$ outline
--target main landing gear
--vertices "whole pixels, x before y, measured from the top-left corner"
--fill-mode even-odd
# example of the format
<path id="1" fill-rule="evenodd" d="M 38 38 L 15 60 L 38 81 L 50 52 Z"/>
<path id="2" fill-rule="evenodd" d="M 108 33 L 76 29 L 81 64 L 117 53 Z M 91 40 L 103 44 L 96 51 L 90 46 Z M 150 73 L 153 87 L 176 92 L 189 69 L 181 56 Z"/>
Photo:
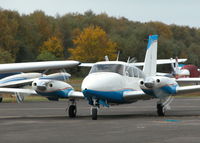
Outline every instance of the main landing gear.
<path id="1" fill-rule="evenodd" d="M 93 107 L 91 107 L 91 112 L 92 120 L 97 120 L 97 116 L 98 112 L 99 104 L 96 99 L 95 101 L 94 99 L 93 103 Z"/>
<path id="2" fill-rule="evenodd" d="M 160 99 L 157 103 L 157 112 L 158 116 L 165 116 L 165 112 L 170 109 L 170 108 L 169 104 L 173 101 L 174 98 L 171 96 L 167 97 L 169 98 L 164 99 Z"/>
<path id="3" fill-rule="evenodd" d="M 70 118 L 72 118 L 76 117 L 77 109 L 75 100 L 69 100 L 70 104 L 69 102 L 68 114 Z"/>
<path id="4" fill-rule="evenodd" d="M 3 100 L 3 97 L 1 95 L 0 98 L 0 104 Z"/>

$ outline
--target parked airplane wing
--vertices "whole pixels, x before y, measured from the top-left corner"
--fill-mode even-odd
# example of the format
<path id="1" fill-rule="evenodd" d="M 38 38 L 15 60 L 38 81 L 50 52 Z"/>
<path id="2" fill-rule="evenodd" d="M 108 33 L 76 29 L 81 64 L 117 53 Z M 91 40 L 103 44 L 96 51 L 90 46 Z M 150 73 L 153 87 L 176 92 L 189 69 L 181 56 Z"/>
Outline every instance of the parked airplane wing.
<path id="1" fill-rule="evenodd" d="M 91 67 L 95 64 L 93 63 L 82 63 L 78 66 L 85 67 Z"/>
<path id="2" fill-rule="evenodd" d="M 68 95 L 69 98 L 76 99 L 84 99 L 84 96 L 82 92 L 76 91 L 71 91 Z"/>
<path id="3" fill-rule="evenodd" d="M 187 86 L 177 87 L 176 92 L 178 93 L 175 95 L 180 94 L 184 94 L 188 93 L 199 92 L 200 90 L 200 85 L 194 85 L 190 86 Z"/>
<path id="4" fill-rule="evenodd" d="M 51 61 L 39 62 L 35 62 L 19 63 L 2 64 L 0 64 L 0 73 L 15 72 L 21 72 L 34 71 L 38 70 L 55 69 L 66 68 L 76 66 L 80 64 L 80 62 L 71 60 L 67 60 L 69 61 Z"/>
<path id="5" fill-rule="evenodd" d="M 157 61 L 157 65 L 162 64 L 169 64 L 177 62 L 176 61 L 176 59 L 158 59 Z M 144 62 L 138 62 L 134 63 L 131 64 L 134 64 L 136 66 L 144 66 Z M 188 60 L 186 59 L 179 59 L 178 63 L 179 62 L 184 62 Z"/>
<path id="6" fill-rule="evenodd" d="M 185 83 L 190 82 L 200 82 L 200 78 L 179 78 L 175 80 L 178 82 L 187 82 Z"/>
<path id="7" fill-rule="evenodd" d="M 157 60 L 157 64 L 169 64 L 177 62 L 175 60 L 175 59 L 170 60 L 172 59 L 159 59 L 161 60 Z M 91 67 L 95 64 L 93 63 L 82 63 L 78 66 L 85 67 Z M 144 62 L 137 62 L 135 63 L 129 63 L 132 64 L 135 66 L 144 66 Z M 184 62 L 188 60 L 186 59 L 179 59 L 178 63 L 179 62 Z"/>
<path id="8" fill-rule="evenodd" d="M 177 83 L 178 82 L 180 84 L 188 84 L 199 85 L 200 83 L 200 78 L 177 78 L 179 79 L 175 79 Z"/>
<path id="9" fill-rule="evenodd" d="M 30 89 L 26 89 L 12 88 L 0 88 L 0 93 L 21 93 L 31 95 L 29 94 L 33 95 L 37 95 L 37 92 L 36 94 L 35 90 Z"/>
<path id="10" fill-rule="evenodd" d="M 15 81 L 8 82 L 6 83 L 2 83 L 0 84 L 0 88 L 3 87 L 9 88 L 12 87 L 19 87 L 27 85 L 31 85 L 34 80 L 39 79 L 37 78 L 32 78 L 34 79 L 30 79 Z"/>

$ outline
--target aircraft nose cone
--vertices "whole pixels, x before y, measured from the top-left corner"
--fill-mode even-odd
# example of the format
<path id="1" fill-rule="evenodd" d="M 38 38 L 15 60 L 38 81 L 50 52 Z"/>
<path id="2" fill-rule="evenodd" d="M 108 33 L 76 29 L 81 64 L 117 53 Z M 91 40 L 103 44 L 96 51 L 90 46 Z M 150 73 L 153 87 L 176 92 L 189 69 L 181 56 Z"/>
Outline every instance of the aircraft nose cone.
<path id="1" fill-rule="evenodd" d="M 146 82 L 148 83 L 144 83 L 145 87 L 149 88 L 153 88 L 154 87 L 154 83 L 150 82 Z"/>
<path id="2" fill-rule="evenodd" d="M 114 73 L 92 73 L 94 74 L 90 74 L 83 80 L 81 90 L 82 88 L 82 91 L 86 90 L 87 92 L 87 90 L 104 91 L 116 90 L 117 89 L 122 88 L 123 81 L 121 75 Z"/>
<path id="3" fill-rule="evenodd" d="M 46 86 L 37 86 L 37 90 L 43 91 L 46 90 Z"/>
<path id="4" fill-rule="evenodd" d="M 149 88 L 153 88 L 154 86 L 154 79 L 150 78 L 145 81 L 144 82 L 145 87 Z"/>

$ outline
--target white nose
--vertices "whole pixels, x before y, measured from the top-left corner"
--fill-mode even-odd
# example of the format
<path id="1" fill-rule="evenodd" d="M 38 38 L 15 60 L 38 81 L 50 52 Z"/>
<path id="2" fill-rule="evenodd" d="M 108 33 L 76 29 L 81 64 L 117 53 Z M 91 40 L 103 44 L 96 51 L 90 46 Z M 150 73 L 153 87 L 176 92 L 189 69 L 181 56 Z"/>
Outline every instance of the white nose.
<path id="1" fill-rule="evenodd" d="M 105 73 L 94 73 L 90 74 L 83 80 L 81 90 L 82 88 L 82 91 L 89 89 L 89 90 L 102 91 L 109 91 L 121 89 L 123 85 L 123 80 L 122 76 L 116 73 L 107 72 Z"/>
<path id="2" fill-rule="evenodd" d="M 155 83 L 154 79 L 152 78 L 147 78 L 144 82 L 145 87 L 149 88 L 153 88 Z"/>
<path id="3" fill-rule="evenodd" d="M 43 91 L 47 90 L 47 83 L 48 85 L 49 81 L 43 81 L 37 80 L 33 82 L 32 85 L 33 89 L 37 91 Z"/>

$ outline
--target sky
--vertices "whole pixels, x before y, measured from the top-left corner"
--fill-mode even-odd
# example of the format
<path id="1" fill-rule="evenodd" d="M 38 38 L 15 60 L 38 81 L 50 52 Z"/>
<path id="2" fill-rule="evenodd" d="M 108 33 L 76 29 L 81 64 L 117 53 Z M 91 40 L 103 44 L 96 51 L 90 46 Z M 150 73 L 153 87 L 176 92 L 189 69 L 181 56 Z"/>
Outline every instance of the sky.
<path id="1" fill-rule="evenodd" d="M 198 28 L 200 28 L 200 0 L 0 0 L 0 7 L 4 9 L 15 10 L 22 14 L 30 14 L 36 10 L 40 10 L 44 11 L 48 15 L 55 16 L 58 14 L 62 16 L 67 13 L 76 13 L 74 12 L 83 13 L 86 11 L 91 10 L 95 13 L 98 14 L 102 13 L 106 13 L 110 16 L 118 17 L 124 17 L 132 21 L 146 22 L 153 21 L 159 21 L 168 24 L 174 24 L 184 26 L 188 26 Z"/>

